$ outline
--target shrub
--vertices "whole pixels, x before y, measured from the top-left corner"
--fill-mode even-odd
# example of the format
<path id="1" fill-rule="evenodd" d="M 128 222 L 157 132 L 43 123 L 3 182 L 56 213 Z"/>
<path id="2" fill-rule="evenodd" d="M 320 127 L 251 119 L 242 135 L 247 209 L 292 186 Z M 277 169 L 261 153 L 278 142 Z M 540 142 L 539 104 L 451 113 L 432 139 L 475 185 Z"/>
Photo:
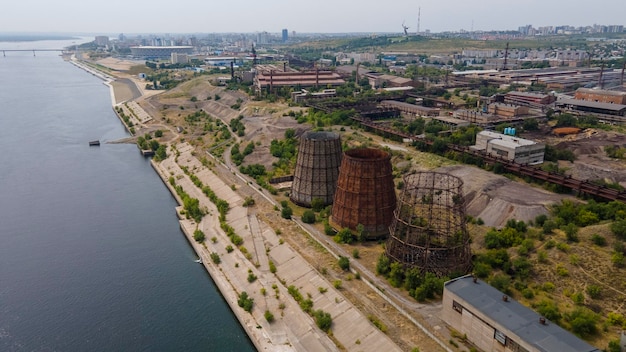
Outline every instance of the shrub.
<path id="1" fill-rule="evenodd" d="M 350 268 L 350 261 L 348 257 L 340 256 L 338 260 L 338 264 L 341 269 L 345 271 L 348 271 Z"/>
<path id="2" fill-rule="evenodd" d="M 270 323 L 272 323 L 274 320 L 274 315 L 268 310 L 266 310 L 264 314 L 265 319 Z"/>
<path id="3" fill-rule="evenodd" d="M 586 291 L 589 296 L 594 299 L 600 298 L 601 294 L 601 287 L 597 285 L 589 285 L 588 287 L 587 285 Z"/>
<path id="4" fill-rule="evenodd" d="M 221 260 L 219 254 L 215 252 L 212 252 L 210 255 L 210 256 L 212 260 L 215 264 L 220 264 L 221 262 Z"/>
<path id="5" fill-rule="evenodd" d="M 491 279 L 490 284 L 495 288 L 505 293 L 509 293 L 510 290 L 509 287 L 511 280 L 509 276 L 504 274 L 497 274 Z"/>
<path id="6" fill-rule="evenodd" d="M 313 198 L 311 202 L 311 207 L 314 212 L 320 212 L 324 207 L 324 200 L 320 198 Z"/>
<path id="7" fill-rule="evenodd" d="M 596 324 L 598 320 L 598 316 L 590 310 L 586 308 L 582 307 L 578 307 L 573 310 L 565 315 L 565 319 L 569 324 L 573 332 L 578 335 L 584 337 L 586 337 L 597 334 L 597 328 Z"/>
<path id="8" fill-rule="evenodd" d="M 545 221 L 542 227 L 543 232 L 546 234 L 552 234 L 554 229 L 558 228 L 557 227 L 557 225 L 555 221 L 551 220 L 546 220 L 548 221 Z"/>
<path id="9" fill-rule="evenodd" d="M 246 312 L 251 312 L 253 305 L 254 299 L 250 297 L 248 297 L 248 294 L 244 291 L 239 295 L 238 300 L 238 306 L 243 308 Z"/>
<path id="10" fill-rule="evenodd" d="M 567 241 L 572 242 L 578 242 L 578 228 L 574 223 L 569 223 L 563 227 L 562 228 L 566 235 Z"/>
<path id="11" fill-rule="evenodd" d="M 269 269 L 271 273 L 276 273 L 277 269 L 276 266 L 273 261 L 270 260 L 269 263 Z"/>
<path id="12" fill-rule="evenodd" d="M 311 312 L 313 306 L 313 302 L 312 300 L 307 298 L 300 301 L 299 304 L 301 308 L 304 312 L 309 313 Z"/>
<path id="13" fill-rule="evenodd" d="M 227 253 L 231 253 L 234 249 L 233 248 L 231 245 L 227 245 L 225 249 L 226 249 Z"/>
<path id="14" fill-rule="evenodd" d="M 311 210 L 306 210 L 303 214 L 301 218 L 304 223 L 311 224 L 315 223 L 316 219 L 316 217 L 315 213 Z"/>
<path id="15" fill-rule="evenodd" d="M 602 236 L 597 234 L 593 234 L 591 237 L 591 241 L 596 245 L 601 246 L 605 246 L 607 242 L 606 243 L 606 238 Z"/>
<path id="16" fill-rule="evenodd" d="M 386 276 L 389 273 L 390 269 L 390 259 L 383 253 L 381 253 L 378 260 L 376 268 L 376 273 L 380 275 Z"/>
<path id="17" fill-rule="evenodd" d="M 480 262 L 479 262 L 474 265 L 473 274 L 480 278 L 484 278 L 488 277 L 491 272 L 492 268 L 487 264 Z"/>
<path id="18" fill-rule="evenodd" d="M 524 298 L 528 299 L 532 299 L 534 297 L 534 293 L 532 289 L 528 288 L 526 288 L 522 290 L 522 294 Z"/>
<path id="19" fill-rule="evenodd" d="M 317 311 L 313 312 L 313 317 L 315 318 L 316 324 L 320 329 L 326 332 L 328 332 L 332 324 L 332 318 L 330 314 L 321 310 L 315 310 Z"/>
<path id="20" fill-rule="evenodd" d="M 196 231 L 195 229 L 193 236 L 194 240 L 198 242 L 198 243 L 202 243 L 205 239 L 205 235 L 204 232 L 198 229 Z"/>
<path id="21" fill-rule="evenodd" d="M 285 219 L 291 219 L 293 212 L 292 207 L 291 209 L 288 205 L 287 207 L 283 207 L 281 211 L 281 217 Z"/>
<path id="22" fill-rule="evenodd" d="M 353 258 L 357 259 L 360 258 L 359 250 L 356 248 L 354 248 L 352 252 L 352 254 Z"/>
<path id="23" fill-rule="evenodd" d="M 250 283 L 254 282 L 257 278 L 253 273 L 249 273 L 248 278 L 247 276 L 247 281 Z"/>
<path id="24" fill-rule="evenodd" d="M 549 320 L 556 322 L 560 321 L 561 315 L 557 305 L 553 301 L 543 300 L 535 307 L 536 311 L 544 317 Z"/>
<path id="25" fill-rule="evenodd" d="M 614 235 L 623 240 L 626 240 L 626 219 L 621 219 L 623 220 L 616 221 L 611 224 L 610 228 Z"/>
<path id="26" fill-rule="evenodd" d="M 338 232 L 337 233 L 334 237 L 334 241 L 338 243 L 344 243 L 349 244 L 353 242 L 354 240 L 353 234 L 352 234 L 351 230 L 347 228 L 344 228 Z"/>
<path id="27" fill-rule="evenodd" d="M 370 315 L 367 316 L 370 321 L 373 325 L 377 327 L 381 332 L 386 333 L 388 329 L 386 325 L 375 316 L 370 314 Z"/>
<path id="28" fill-rule="evenodd" d="M 343 288 L 342 287 L 342 281 L 338 279 L 338 280 L 333 281 L 333 284 L 334 288 L 339 289 Z"/>

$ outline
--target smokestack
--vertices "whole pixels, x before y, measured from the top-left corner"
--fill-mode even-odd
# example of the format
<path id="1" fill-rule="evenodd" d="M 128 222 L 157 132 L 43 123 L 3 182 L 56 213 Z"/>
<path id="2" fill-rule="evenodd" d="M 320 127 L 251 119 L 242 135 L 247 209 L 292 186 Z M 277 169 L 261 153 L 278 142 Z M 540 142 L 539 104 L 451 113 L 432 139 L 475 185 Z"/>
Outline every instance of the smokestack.
<path id="1" fill-rule="evenodd" d="M 230 65 L 231 75 L 231 79 L 234 79 L 234 61 L 231 61 Z"/>
<path id="2" fill-rule="evenodd" d="M 286 62 L 283 62 L 283 72 L 286 72 Z"/>
<path id="3" fill-rule="evenodd" d="M 320 86 L 319 85 L 319 70 L 320 69 L 316 68 L 316 87 Z"/>
<path id="4" fill-rule="evenodd" d="M 272 92 L 273 88 L 273 70 L 270 70 L 270 93 Z"/>

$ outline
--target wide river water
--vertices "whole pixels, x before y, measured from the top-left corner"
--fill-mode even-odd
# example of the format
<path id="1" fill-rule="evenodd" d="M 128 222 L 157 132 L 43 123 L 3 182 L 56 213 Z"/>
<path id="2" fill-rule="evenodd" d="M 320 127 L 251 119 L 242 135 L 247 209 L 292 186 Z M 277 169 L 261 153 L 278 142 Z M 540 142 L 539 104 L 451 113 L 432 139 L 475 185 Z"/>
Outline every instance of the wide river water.
<path id="1" fill-rule="evenodd" d="M 105 143 L 128 136 L 112 110 L 109 89 L 97 78 L 62 60 L 56 52 L 6 52 L 6 57 L 0 57 L 0 351 L 254 351 L 253 346 L 203 267 L 195 262 L 196 256 L 179 229 L 174 207 L 176 203 L 160 179 L 134 145 Z M 0 49 L 61 48 L 72 41 L 43 41 L 39 42 L 0 43 Z M 100 147 L 88 147 L 88 141 L 98 139 L 103 143 Z"/>

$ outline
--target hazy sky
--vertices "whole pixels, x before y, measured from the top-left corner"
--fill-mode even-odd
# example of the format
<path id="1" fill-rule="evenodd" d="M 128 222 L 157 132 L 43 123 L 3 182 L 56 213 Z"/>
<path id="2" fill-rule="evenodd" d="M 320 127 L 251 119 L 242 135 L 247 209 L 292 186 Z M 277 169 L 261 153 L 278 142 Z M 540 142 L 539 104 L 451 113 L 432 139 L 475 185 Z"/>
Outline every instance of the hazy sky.
<path id="1" fill-rule="evenodd" d="M 206 0 L 202 1 L 182 0 L 167 1 L 159 0 L 107 0 L 95 2 L 80 0 L 14 0 L 4 2 L 0 11 L 0 32 L 79 32 L 100 34 L 244 32 L 278 32 L 283 28 L 298 32 L 401 32 L 403 20 L 410 28 L 408 32 L 416 32 L 419 6 L 421 10 L 421 31 L 429 29 L 433 32 L 467 30 L 473 30 L 514 29 L 526 24 L 537 26 L 568 24 L 576 26 L 599 24 L 626 24 L 626 2 L 622 0 L 525 0 L 521 1 L 503 0 L 424 0 L 418 1 L 400 0 L 384 1 L 362 0 L 315 0 L 311 1 L 277 0 Z"/>

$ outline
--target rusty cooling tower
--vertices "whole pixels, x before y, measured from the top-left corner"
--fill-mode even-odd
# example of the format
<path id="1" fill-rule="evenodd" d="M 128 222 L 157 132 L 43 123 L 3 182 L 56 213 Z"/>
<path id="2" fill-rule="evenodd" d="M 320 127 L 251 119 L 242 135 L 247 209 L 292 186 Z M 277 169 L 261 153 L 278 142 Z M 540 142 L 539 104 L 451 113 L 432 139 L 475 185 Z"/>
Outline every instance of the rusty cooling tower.
<path id="1" fill-rule="evenodd" d="M 364 149 L 353 149 L 345 152 L 342 161 L 330 221 L 331 226 L 336 229 L 345 228 L 355 230 L 360 223 L 364 226 L 365 234 L 368 239 L 387 237 L 389 233 L 389 226 L 393 219 L 393 212 L 396 206 L 396 196 L 394 187 L 390 154 L 382 150 L 362 148 Z"/>
<path id="2" fill-rule="evenodd" d="M 317 198 L 322 199 L 325 205 L 332 204 L 338 177 L 342 154 L 341 141 L 338 134 L 330 132 L 308 132 L 301 137 L 296 164 L 295 172 L 291 192 L 290 199 L 296 204 L 301 206 L 310 207 L 313 199 Z"/>
<path id="3" fill-rule="evenodd" d="M 466 226 L 465 201 L 462 190 L 463 183 L 461 179 L 449 174 L 433 172 L 422 172 L 405 176 L 404 181 L 404 188 L 399 198 L 392 225 L 390 227 L 390 237 L 386 244 L 386 253 L 389 258 L 400 263 L 405 267 L 417 267 L 421 269 L 422 273 L 431 272 L 440 277 L 447 276 L 454 273 L 463 274 L 468 272 L 471 267 L 470 239 Z"/>

